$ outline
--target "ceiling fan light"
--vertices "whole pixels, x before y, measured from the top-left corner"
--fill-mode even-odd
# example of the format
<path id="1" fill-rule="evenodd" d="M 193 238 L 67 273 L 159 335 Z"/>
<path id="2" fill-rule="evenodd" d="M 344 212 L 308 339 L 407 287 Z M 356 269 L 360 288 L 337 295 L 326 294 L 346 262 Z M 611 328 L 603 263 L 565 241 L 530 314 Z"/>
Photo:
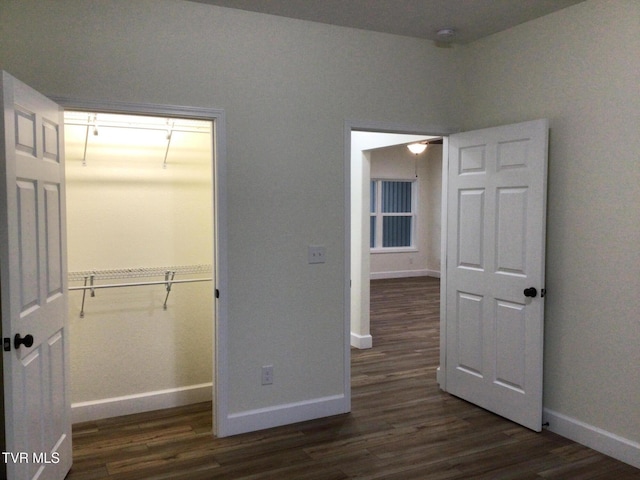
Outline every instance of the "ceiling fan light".
<path id="1" fill-rule="evenodd" d="M 408 144 L 407 147 L 412 153 L 417 155 L 423 152 L 424 152 L 427 147 L 427 143 L 414 143 L 412 144 Z"/>

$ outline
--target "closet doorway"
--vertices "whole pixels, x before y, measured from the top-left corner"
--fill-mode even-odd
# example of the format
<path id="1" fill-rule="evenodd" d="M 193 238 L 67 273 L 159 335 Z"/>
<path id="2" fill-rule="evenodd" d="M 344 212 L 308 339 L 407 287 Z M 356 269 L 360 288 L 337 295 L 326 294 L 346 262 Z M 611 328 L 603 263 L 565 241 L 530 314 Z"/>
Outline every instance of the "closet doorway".
<path id="1" fill-rule="evenodd" d="M 216 218 L 215 192 L 216 122 L 211 119 L 117 113 L 83 110 L 65 110 L 65 159 L 69 304 L 71 390 L 73 422 L 92 420 L 211 400 L 215 376 L 216 294 Z"/>

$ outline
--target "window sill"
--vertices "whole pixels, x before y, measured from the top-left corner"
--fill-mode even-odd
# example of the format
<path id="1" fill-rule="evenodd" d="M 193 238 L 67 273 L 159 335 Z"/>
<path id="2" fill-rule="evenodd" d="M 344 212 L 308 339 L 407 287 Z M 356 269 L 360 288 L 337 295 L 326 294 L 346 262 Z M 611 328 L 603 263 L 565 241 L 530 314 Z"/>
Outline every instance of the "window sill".
<path id="1" fill-rule="evenodd" d="M 374 248 L 370 249 L 370 254 L 379 254 L 400 253 L 409 253 L 418 252 L 419 250 L 414 247 L 391 247 L 387 248 Z"/>

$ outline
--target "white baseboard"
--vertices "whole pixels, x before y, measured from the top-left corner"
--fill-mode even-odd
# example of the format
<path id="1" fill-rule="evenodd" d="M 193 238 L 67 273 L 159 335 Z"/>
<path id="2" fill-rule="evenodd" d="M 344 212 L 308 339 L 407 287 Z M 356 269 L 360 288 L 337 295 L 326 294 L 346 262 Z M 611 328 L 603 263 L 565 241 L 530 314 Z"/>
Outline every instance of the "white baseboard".
<path id="1" fill-rule="evenodd" d="M 211 400 L 213 391 L 212 382 L 195 385 L 125 396 L 102 399 L 94 401 L 72 403 L 72 422 L 75 423 L 132 414 L 197 403 Z"/>
<path id="2" fill-rule="evenodd" d="M 421 270 L 408 270 L 400 271 L 378 272 L 370 272 L 370 280 L 382 279 L 399 278 L 403 278 L 423 276 L 428 276 L 438 278 L 440 278 L 440 271 L 434 270 L 425 269 Z"/>
<path id="3" fill-rule="evenodd" d="M 223 437 L 261 430 L 345 413 L 349 411 L 349 403 L 343 394 L 306 401 L 241 412 L 229 415 L 223 424 L 219 425 L 220 429 L 219 436 Z"/>
<path id="4" fill-rule="evenodd" d="M 355 348 L 362 349 L 367 349 L 372 348 L 372 335 L 361 335 L 351 332 L 351 340 L 350 345 Z"/>
<path id="5" fill-rule="evenodd" d="M 635 442 L 588 424 L 549 409 L 544 409 L 543 414 L 543 422 L 549 422 L 548 430 L 609 456 L 640 469 L 640 443 Z"/>

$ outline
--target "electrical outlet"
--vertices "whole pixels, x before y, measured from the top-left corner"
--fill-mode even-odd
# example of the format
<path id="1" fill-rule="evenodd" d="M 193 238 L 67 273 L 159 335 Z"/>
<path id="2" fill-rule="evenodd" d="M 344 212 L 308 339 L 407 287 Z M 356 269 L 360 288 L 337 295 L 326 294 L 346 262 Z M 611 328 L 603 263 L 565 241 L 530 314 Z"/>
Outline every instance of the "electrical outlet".
<path id="1" fill-rule="evenodd" d="M 326 248 L 322 245 L 308 245 L 308 264 L 320 264 L 325 263 L 326 253 Z"/>
<path id="2" fill-rule="evenodd" d="M 267 365 L 262 367 L 261 376 L 261 381 L 262 385 L 269 385 L 273 384 L 273 365 Z"/>

